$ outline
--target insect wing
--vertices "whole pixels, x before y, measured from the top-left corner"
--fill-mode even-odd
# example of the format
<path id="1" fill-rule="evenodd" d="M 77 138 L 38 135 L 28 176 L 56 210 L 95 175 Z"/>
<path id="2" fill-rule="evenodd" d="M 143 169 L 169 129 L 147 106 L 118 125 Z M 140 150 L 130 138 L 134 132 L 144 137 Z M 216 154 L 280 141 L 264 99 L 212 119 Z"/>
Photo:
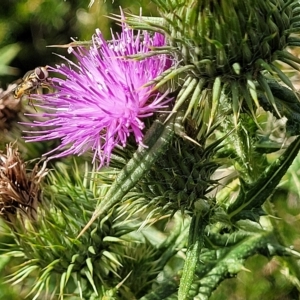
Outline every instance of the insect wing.
<path id="1" fill-rule="evenodd" d="M 36 70 L 31 70 L 27 71 L 24 75 L 22 79 L 24 80 L 22 81 L 26 81 L 36 78 L 35 71 Z"/>
<path id="2" fill-rule="evenodd" d="M 24 81 L 18 85 L 15 90 L 14 93 L 15 98 L 21 98 L 24 94 L 28 94 L 35 86 L 34 81 Z"/>

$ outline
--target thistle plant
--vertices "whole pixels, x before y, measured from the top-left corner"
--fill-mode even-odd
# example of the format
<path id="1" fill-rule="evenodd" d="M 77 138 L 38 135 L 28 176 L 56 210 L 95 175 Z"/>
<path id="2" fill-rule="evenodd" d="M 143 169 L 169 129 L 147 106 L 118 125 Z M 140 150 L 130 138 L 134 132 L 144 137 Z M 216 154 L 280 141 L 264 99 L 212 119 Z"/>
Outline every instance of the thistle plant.
<path id="1" fill-rule="evenodd" d="M 19 188 L 12 194 L 8 188 L 0 193 L 2 203 L 10 203 L 0 211 L 11 228 L 11 235 L 15 241 L 2 250 L 4 256 L 22 261 L 8 281 L 16 285 L 24 280 L 31 298 L 38 299 L 48 297 L 65 299 L 208 299 L 217 293 L 223 281 L 246 270 L 247 259 L 259 254 L 268 257 L 280 257 L 293 273 L 285 279 L 297 286 L 298 269 L 290 262 L 300 258 L 300 249 L 291 249 L 289 240 L 281 234 L 273 207 L 276 191 L 283 177 L 289 182 L 296 177 L 300 145 L 299 130 L 299 94 L 283 68 L 287 64 L 298 72 L 300 59 L 289 52 L 290 47 L 299 47 L 299 2 L 293 0 L 245 1 L 189 0 L 153 0 L 160 14 L 158 18 L 120 14 L 112 17 L 121 24 L 121 34 L 112 33 L 112 39 L 107 41 L 97 29 L 88 48 L 75 41 L 70 51 L 76 62 L 62 56 L 62 65 L 49 68 L 53 93 L 31 96 L 38 111 L 25 114 L 31 121 L 22 121 L 26 141 L 35 144 L 58 139 L 58 144 L 42 154 L 54 170 L 37 172 L 35 167 L 31 172 L 42 177 L 49 173 L 39 187 L 38 201 L 16 200 L 14 193 L 20 193 L 18 176 L 7 178 L 7 166 L 0 169 L 2 186 L 8 181 Z M 32 213 L 21 217 L 15 213 L 17 209 Z M 29 186 L 24 195 L 32 194 Z M 23 164 L 19 160 L 10 167 Z M 299 200 L 299 191 L 294 191 Z"/>

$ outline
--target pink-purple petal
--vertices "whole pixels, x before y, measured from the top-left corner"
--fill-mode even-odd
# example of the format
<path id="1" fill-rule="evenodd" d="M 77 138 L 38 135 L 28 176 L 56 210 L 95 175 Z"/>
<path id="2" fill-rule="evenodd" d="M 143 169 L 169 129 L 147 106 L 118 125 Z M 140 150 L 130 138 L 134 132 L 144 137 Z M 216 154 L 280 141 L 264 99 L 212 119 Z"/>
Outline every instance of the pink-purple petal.
<path id="1" fill-rule="evenodd" d="M 89 150 L 94 152 L 93 161 L 99 158 L 101 166 L 108 164 L 114 147 L 118 145 L 125 147 L 129 136 L 133 135 L 137 143 L 142 145 L 144 124 L 142 120 L 165 108 L 170 99 L 166 98 L 166 94 L 152 94 L 152 87 L 144 87 L 144 85 L 155 78 L 170 66 L 170 61 L 166 55 L 156 55 L 139 61 L 124 57 L 130 55 L 147 53 L 154 47 L 164 46 L 165 40 L 161 34 L 155 33 L 152 37 L 148 32 L 140 31 L 135 35 L 133 31 L 123 24 L 121 34 L 113 34 L 113 40 L 107 43 L 98 29 L 93 37 L 93 43 L 89 50 L 79 46 L 72 51 L 78 62 L 73 64 L 69 59 L 62 57 L 67 63 L 59 66 L 50 68 L 50 72 L 57 72 L 66 78 L 53 78 L 52 82 L 57 91 L 53 93 L 42 95 L 37 95 L 33 97 L 37 102 L 37 106 L 43 109 L 44 113 L 30 114 L 40 120 L 42 116 L 46 121 L 36 121 L 26 124 L 33 129 L 37 126 L 45 129 L 28 131 L 31 135 L 24 138 L 29 142 L 36 142 L 60 138 L 61 142 L 59 146 L 45 154 L 51 159 L 73 154 L 80 155 Z"/>

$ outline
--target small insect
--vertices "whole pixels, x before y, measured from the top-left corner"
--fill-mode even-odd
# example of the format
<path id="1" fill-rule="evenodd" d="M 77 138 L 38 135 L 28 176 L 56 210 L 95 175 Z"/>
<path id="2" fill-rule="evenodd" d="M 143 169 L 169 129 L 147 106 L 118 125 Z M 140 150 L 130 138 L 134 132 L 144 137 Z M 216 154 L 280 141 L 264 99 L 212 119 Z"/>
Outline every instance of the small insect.
<path id="1" fill-rule="evenodd" d="M 49 88 L 51 84 L 51 80 L 49 79 L 48 66 L 44 66 L 46 67 L 37 67 L 33 70 L 29 71 L 23 76 L 22 80 L 16 87 L 14 91 L 14 95 L 15 99 L 20 98 L 24 95 L 28 95 L 33 91 L 40 87 L 44 87 Z"/>

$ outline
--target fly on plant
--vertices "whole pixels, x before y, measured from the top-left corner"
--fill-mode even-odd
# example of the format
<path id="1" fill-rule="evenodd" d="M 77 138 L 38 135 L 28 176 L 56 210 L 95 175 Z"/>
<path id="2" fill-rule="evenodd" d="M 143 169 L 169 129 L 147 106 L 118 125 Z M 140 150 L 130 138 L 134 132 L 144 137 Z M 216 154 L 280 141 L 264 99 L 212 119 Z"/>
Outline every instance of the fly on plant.
<path id="1" fill-rule="evenodd" d="M 21 82 L 17 85 L 14 91 L 14 96 L 17 100 L 21 98 L 25 95 L 29 95 L 40 87 L 49 89 L 51 85 L 51 81 L 49 77 L 48 69 L 48 65 L 44 67 L 37 67 L 33 70 L 28 71 L 23 77 Z"/>

